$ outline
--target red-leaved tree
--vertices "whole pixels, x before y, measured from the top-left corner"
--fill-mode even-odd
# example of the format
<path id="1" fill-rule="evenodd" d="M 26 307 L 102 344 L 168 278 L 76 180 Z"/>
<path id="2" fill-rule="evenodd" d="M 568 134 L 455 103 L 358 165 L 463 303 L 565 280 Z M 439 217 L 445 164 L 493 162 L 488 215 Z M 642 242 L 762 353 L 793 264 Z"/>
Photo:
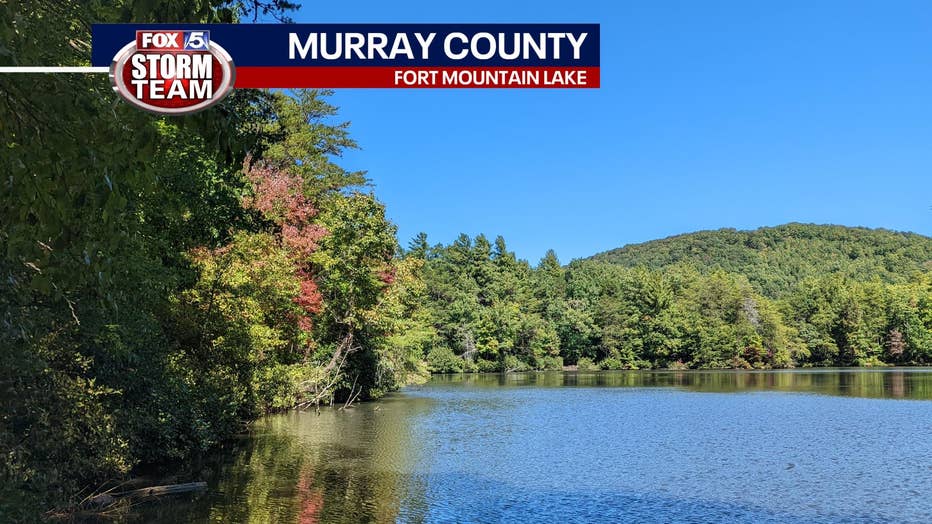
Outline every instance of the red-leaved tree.
<path id="1" fill-rule="evenodd" d="M 303 193 L 303 180 L 286 169 L 264 163 L 253 163 L 247 158 L 245 172 L 253 187 L 253 195 L 244 199 L 244 207 L 258 211 L 266 218 L 279 226 L 282 243 L 289 251 L 294 259 L 296 275 L 300 281 L 300 292 L 293 301 L 303 309 L 304 314 L 297 319 L 299 327 L 306 331 L 310 331 L 312 324 L 312 316 L 320 311 L 323 303 L 317 284 L 314 280 L 308 261 L 309 256 L 317 249 L 319 240 L 327 234 L 327 230 L 319 225 L 312 222 L 318 211 L 311 201 Z"/>

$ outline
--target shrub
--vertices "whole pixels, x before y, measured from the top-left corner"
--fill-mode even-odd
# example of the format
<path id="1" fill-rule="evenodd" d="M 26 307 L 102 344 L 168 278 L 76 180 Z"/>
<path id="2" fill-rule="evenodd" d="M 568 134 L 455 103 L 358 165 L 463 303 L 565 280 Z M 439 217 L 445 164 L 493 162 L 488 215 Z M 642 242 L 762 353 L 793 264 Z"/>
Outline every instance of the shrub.
<path id="1" fill-rule="evenodd" d="M 499 372 L 502 370 L 501 366 L 498 362 L 489 360 L 481 359 L 481 358 L 476 360 L 475 364 L 478 372 L 483 373 Z"/>
<path id="2" fill-rule="evenodd" d="M 530 366 L 525 362 L 521 360 L 517 357 L 513 355 L 506 355 L 503 361 L 503 371 L 511 372 L 518 371 L 526 371 L 530 369 Z"/>
<path id="3" fill-rule="evenodd" d="M 438 346 L 431 349 L 426 358 L 429 371 L 432 373 L 457 373 L 464 371 L 464 363 L 463 359 L 457 356 L 449 347 L 443 346 Z"/>
<path id="4" fill-rule="evenodd" d="M 626 365 L 619 359 L 615 357 L 608 357 L 599 362 L 598 367 L 605 370 L 637 369 L 637 367 L 632 365 Z"/>
<path id="5" fill-rule="evenodd" d="M 600 366 L 593 361 L 593 360 L 586 357 L 581 357 L 577 362 L 577 370 L 585 372 L 588 371 L 596 371 L 600 370 Z"/>
<path id="6" fill-rule="evenodd" d="M 548 356 L 542 357 L 537 361 L 537 369 L 542 370 L 562 370 L 563 366 L 563 361 L 562 357 L 558 356 Z"/>
<path id="7" fill-rule="evenodd" d="M 885 367 L 891 365 L 886 363 L 885 363 L 876 356 L 872 356 L 866 358 L 857 360 L 856 365 L 860 367 Z"/>

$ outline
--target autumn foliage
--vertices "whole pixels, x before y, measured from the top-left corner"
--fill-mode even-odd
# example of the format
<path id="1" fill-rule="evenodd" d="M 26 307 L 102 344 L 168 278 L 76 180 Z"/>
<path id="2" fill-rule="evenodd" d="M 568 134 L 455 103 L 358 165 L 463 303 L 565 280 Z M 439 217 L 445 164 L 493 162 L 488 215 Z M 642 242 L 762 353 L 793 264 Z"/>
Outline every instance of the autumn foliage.
<path id="1" fill-rule="evenodd" d="M 0 380 L 5 389 L 0 398 L 0 521 L 30 521 L 48 509 L 68 507 L 95 489 L 108 490 L 127 478 L 138 465 L 183 461 L 226 440 L 262 413 L 342 396 L 370 398 L 401 384 L 406 370 L 395 365 L 380 322 L 371 311 L 386 292 L 388 277 L 378 278 L 391 264 L 396 245 L 394 230 L 374 195 L 357 193 L 368 183 L 363 173 L 343 170 L 335 161 L 355 144 L 323 91 L 236 90 L 217 107 L 185 118 L 160 118 L 116 102 L 106 81 L 92 75 L 0 75 L 0 132 L 4 145 L 0 197 Z M 67 42 L 90 42 L 89 22 L 118 22 L 130 15 L 106 2 L 46 2 L 29 2 L 30 8 L 0 2 L 0 27 L 4 49 L 0 63 L 86 64 L 88 47 Z M 254 3 L 179 1 L 136 4 L 131 16 L 152 22 L 202 19 L 231 24 Z M 327 367 L 342 350 L 341 367 Z M 262 6 L 285 6 L 277 0 Z"/>
<path id="2" fill-rule="evenodd" d="M 248 158 L 245 169 L 246 176 L 252 184 L 253 192 L 251 196 L 244 198 L 244 207 L 260 212 L 263 217 L 272 222 L 279 228 L 282 243 L 290 252 L 295 264 L 295 274 L 300 282 L 300 292 L 294 299 L 295 303 L 301 307 L 304 313 L 297 320 L 300 327 L 308 332 L 312 327 L 312 316 L 320 311 L 322 304 L 322 299 L 307 258 L 317 250 L 319 241 L 327 234 L 327 229 L 311 221 L 319 212 L 303 191 L 303 180 L 286 168 L 267 163 L 254 163 Z"/>

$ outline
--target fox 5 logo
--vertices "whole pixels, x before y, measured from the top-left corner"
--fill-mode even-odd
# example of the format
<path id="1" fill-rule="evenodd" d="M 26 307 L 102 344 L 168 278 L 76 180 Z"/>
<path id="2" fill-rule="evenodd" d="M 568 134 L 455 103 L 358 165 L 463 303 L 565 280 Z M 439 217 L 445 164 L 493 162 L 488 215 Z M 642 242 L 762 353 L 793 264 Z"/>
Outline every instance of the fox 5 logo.
<path id="1" fill-rule="evenodd" d="M 141 30 L 136 32 L 136 45 L 138 50 L 154 50 L 166 52 L 179 51 L 208 51 L 210 43 L 210 32 L 206 30 L 164 31 Z"/>

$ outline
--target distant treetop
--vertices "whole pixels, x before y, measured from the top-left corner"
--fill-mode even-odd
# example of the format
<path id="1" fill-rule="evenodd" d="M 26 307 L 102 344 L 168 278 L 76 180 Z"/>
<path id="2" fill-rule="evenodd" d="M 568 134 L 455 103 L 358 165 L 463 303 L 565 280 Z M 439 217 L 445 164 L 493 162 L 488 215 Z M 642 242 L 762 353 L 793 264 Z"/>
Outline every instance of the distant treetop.
<path id="1" fill-rule="evenodd" d="M 836 274 L 859 281 L 880 280 L 886 282 L 902 282 L 919 272 L 932 269 L 932 238 L 917 234 L 858 227 L 791 223 L 774 227 L 765 227 L 750 231 L 727 229 L 690 233 L 622 247 L 595 255 L 586 260 L 632 267 L 643 266 L 656 269 L 682 264 L 692 266 L 704 271 L 720 268 L 730 272 L 743 274 L 764 295 L 777 298 L 792 290 L 806 277 Z"/>

